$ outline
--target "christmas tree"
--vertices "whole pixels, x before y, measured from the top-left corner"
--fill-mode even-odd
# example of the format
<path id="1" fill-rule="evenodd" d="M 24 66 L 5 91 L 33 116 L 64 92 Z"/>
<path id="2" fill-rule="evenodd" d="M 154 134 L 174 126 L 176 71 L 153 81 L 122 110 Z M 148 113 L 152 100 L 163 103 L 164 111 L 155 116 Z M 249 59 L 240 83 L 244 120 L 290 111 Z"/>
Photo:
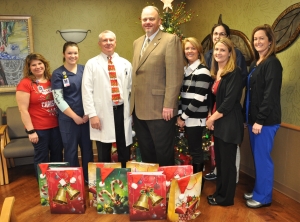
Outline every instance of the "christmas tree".
<path id="1" fill-rule="evenodd" d="M 186 3 L 184 2 L 179 3 L 176 8 L 172 10 L 172 6 L 171 4 L 172 0 L 162 0 L 164 3 L 164 8 L 162 20 L 161 30 L 172 34 L 176 34 L 180 39 L 184 39 L 184 36 L 180 28 L 180 26 L 184 23 L 191 21 L 192 17 L 194 13 L 191 9 L 187 11 L 185 9 Z M 167 10 L 170 8 L 171 10 Z"/>

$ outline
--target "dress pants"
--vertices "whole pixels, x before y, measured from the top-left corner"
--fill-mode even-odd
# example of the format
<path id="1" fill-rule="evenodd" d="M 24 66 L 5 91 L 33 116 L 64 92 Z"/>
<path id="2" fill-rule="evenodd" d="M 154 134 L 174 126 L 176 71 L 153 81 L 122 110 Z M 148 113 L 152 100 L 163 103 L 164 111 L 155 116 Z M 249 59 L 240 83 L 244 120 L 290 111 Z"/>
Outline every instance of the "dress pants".
<path id="1" fill-rule="evenodd" d="M 263 126 L 260 134 L 255 135 L 252 131 L 252 126 L 248 124 L 248 128 L 251 146 L 254 159 L 255 170 L 256 172 L 255 183 L 253 191 L 253 200 L 257 201 L 263 204 L 267 204 L 272 202 L 272 197 L 274 174 L 274 165 L 272 160 L 271 153 L 274 143 L 274 138 L 279 127 L 279 123 L 278 125 L 268 126 Z"/>
<path id="2" fill-rule="evenodd" d="M 192 156 L 193 164 L 203 164 L 204 162 L 204 155 L 202 147 L 202 135 L 204 127 L 200 126 L 196 126 L 192 127 L 185 127 L 188 139 L 188 144 L 189 154 Z"/>
<path id="3" fill-rule="evenodd" d="M 39 163 L 56 162 L 62 162 L 63 158 L 63 153 L 62 155 L 63 148 L 63 144 L 61 138 L 61 136 L 59 130 L 59 127 L 43 130 L 36 130 L 36 132 L 39 138 L 39 140 L 37 144 L 32 143 L 34 148 L 34 166 L 36 174 L 37 174 L 37 166 Z M 38 179 L 39 175 L 37 175 Z M 50 159 L 49 157 L 50 154 Z"/>
<path id="4" fill-rule="evenodd" d="M 218 174 L 216 181 L 216 190 L 213 196 L 218 204 L 224 206 L 234 205 L 234 200 L 236 185 L 236 177 L 237 173 L 235 164 L 236 160 L 237 144 L 229 143 L 224 142 L 224 141 L 217 137 L 214 137 L 215 156 Z"/>
<path id="5" fill-rule="evenodd" d="M 174 117 L 170 120 L 166 121 L 162 119 L 152 120 L 144 120 L 138 119 L 133 111 L 133 117 L 134 125 L 140 149 L 142 161 L 148 163 L 157 163 L 161 166 L 169 166 L 174 165 L 174 153 L 175 133 L 176 129 L 175 127 L 176 117 Z"/>
<path id="6" fill-rule="evenodd" d="M 123 168 L 127 167 L 126 166 L 126 162 L 129 161 L 130 157 L 130 146 L 126 146 L 125 132 L 124 125 L 124 104 L 117 106 L 113 106 L 115 131 L 118 157 L 118 162 L 121 162 Z M 111 162 L 111 153 L 112 143 L 104 143 L 100 141 L 96 141 L 97 148 L 98 154 L 98 162 Z"/>
<path id="7" fill-rule="evenodd" d="M 93 158 L 92 141 L 90 140 L 89 127 L 89 121 L 84 124 L 78 125 L 72 120 L 65 120 L 59 119 L 59 125 L 64 146 L 64 161 L 69 162 L 71 167 L 78 167 L 80 166 L 78 158 L 78 145 L 79 145 L 81 152 L 83 172 L 85 181 L 88 181 L 88 163 L 93 162 Z"/>

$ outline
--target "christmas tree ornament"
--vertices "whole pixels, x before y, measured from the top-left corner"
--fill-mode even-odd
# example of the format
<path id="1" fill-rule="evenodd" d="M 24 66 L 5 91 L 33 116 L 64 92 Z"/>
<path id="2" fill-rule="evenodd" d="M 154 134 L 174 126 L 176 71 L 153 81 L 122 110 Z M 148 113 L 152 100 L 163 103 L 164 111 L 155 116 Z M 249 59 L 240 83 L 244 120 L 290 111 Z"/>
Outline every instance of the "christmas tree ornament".
<path id="1" fill-rule="evenodd" d="M 167 9 L 166 10 L 167 13 L 168 9 L 169 7 L 172 11 L 172 5 L 170 4 L 174 1 L 172 0 L 160 0 L 164 3 L 163 10 Z"/>

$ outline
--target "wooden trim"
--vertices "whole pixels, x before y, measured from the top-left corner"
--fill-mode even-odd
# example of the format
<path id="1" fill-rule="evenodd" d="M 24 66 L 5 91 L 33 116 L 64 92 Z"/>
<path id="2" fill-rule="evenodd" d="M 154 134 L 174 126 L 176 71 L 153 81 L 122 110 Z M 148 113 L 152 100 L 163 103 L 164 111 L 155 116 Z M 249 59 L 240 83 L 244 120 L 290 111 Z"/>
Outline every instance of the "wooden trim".
<path id="1" fill-rule="evenodd" d="M 281 123 L 281 127 L 282 127 L 293 130 L 300 131 L 300 127 L 292 124 L 285 123 Z"/>

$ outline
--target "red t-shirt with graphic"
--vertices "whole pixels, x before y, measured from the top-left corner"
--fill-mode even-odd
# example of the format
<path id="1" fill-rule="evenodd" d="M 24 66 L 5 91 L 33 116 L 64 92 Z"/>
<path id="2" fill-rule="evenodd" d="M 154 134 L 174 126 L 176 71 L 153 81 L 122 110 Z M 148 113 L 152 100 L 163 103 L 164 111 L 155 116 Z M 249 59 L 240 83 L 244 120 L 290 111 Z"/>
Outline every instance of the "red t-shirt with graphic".
<path id="1" fill-rule="evenodd" d="M 42 130 L 47 129 L 53 128 L 58 126 L 57 112 L 57 108 L 55 104 L 51 90 L 51 83 L 49 80 L 45 83 L 38 83 L 32 82 L 29 78 L 25 78 L 20 81 L 17 87 L 17 91 L 21 91 L 26 92 L 30 94 L 30 99 L 28 111 L 29 112 L 34 129 Z"/>

